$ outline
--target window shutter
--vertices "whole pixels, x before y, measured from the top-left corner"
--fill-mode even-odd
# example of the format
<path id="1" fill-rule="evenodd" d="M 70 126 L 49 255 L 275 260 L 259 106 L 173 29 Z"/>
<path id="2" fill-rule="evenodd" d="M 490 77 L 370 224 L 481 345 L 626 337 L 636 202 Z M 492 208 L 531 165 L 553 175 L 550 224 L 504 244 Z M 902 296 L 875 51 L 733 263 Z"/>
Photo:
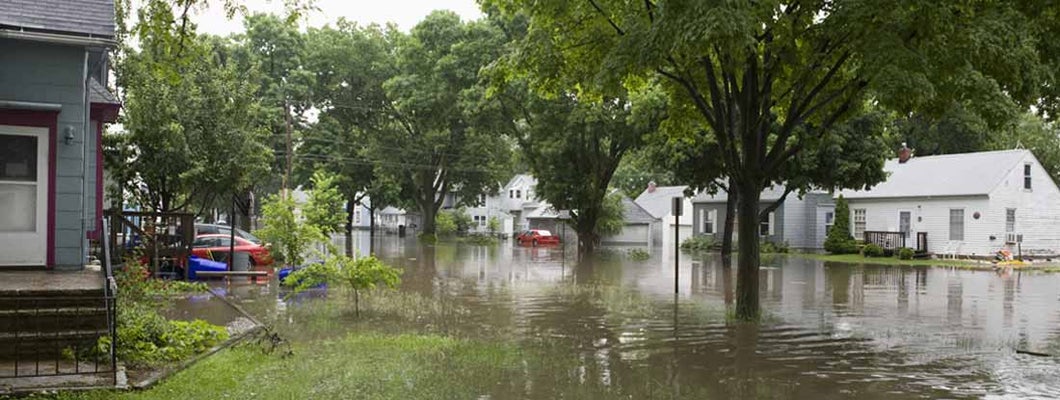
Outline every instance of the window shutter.
<path id="1" fill-rule="evenodd" d="M 771 236 L 775 235 L 775 221 L 774 214 L 775 213 L 771 212 L 768 215 L 768 234 Z"/>

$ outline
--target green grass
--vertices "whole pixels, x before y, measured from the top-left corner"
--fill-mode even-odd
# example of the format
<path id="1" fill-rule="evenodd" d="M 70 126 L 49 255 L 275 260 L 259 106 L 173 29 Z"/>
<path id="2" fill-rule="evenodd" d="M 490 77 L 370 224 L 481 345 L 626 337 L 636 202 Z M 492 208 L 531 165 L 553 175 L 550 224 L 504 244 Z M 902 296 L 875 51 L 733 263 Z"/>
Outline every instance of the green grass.
<path id="1" fill-rule="evenodd" d="M 827 254 L 798 253 L 793 256 L 810 258 L 824 261 L 857 264 L 891 265 L 904 266 L 944 266 L 961 268 L 976 269 L 980 268 L 987 269 L 993 268 L 989 262 L 981 261 L 942 259 L 924 259 L 902 260 L 895 257 L 872 257 L 866 258 L 859 254 L 845 254 L 841 255 Z"/>

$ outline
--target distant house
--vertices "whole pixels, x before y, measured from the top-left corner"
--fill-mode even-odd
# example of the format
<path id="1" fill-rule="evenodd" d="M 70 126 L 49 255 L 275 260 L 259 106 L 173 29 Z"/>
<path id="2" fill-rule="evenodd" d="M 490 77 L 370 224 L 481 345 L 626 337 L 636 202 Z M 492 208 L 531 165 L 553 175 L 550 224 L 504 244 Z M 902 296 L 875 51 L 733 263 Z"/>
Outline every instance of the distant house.
<path id="1" fill-rule="evenodd" d="M 119 105 L 117 99 L 106 89 L 108 74 L 107 50 L 115 46 L 114 2 L 110 0 L 81 1 L 75 4 L 62 0 L 0 1 L 0 266 L 10 266 L 83 268 L 88 252 L 87 239 L 98 236 L 103 197 L 101 138 L 104 124 L 116 121 Z"/>
<path id="2" fill-rule="evenodd" d="M 654 242 L 653 236 L 657 230 L 658 220 L 628 197 L 623 197 L 622 201 L 623 211 L 623 227 L 621 231 L 614 235 L 605 236 L 601 238 L 601 244 L 651 246 Z M 573 229 L 565 226 L 570 217 L 569 211 L 558 211 L 550 206 L 545 206 L 534 210 L 527 216 L 528 224 L 528 229 L 541 229 L 550 231 L 559 236 L 565 241 L 572 241 L 577 240 L 577 236 Z"/>
<path id="3" fill-rule="evenodd" d="M 674 197 L 682 197 L 683 213 L 678 219 L 679 236 L 676 241 L 680 242 L 689 237 L 693 234 L 692 224 L 693 216 L 692 196 L 684 195 L 689 186 L 656 186 L 653 181 L 634 201 L 658 221 L 655 225 L 655 231 L 652 235 L 654 245 L 665 245 L 672 246 L 674 238 L 674 216 L 672 212 L 672 202 Z"/>
<path id="4" fill-rule="evenodd" d="M 906 247 L 916 248 L 923 242 L 924 250 L 937 254 L 989 256 L 1004 248 L 1010 248 L 1014 254 L 1021 250 L 1024 255 L 1057 255 L 1060 251 L 1060 190 L 1032 153 L 1027 150 L 1009 150 L 948 155 L 914 157 L 908 152 L 886 162 L 887 180 L 869 190 L 840 192 L 850 204 L 852 234 L 859 239 L 866 238 L 865 232 L 899 232 L 906 241 Z"/>
<path id="5" fill-rule="evenodd" d="M 502 189 L 499 196 L 504 199 L 506 211 L 511 215 L 513 222 L 513 227 L 515 231 L 522 231 L 530 228 L 530 224 L 527 217 L 540 208 L 549 208 L 548 204 L 539 200 L 536 196 L 535 192 L 537 181 L 533 176 L 526 174 L 518 174 L 511 179 Z"/>
<path id="6" fill-rule="evenodd" d="M 601 244 L 650 246 L 655 242 L 653 237 L 657 230 L 657 226 L 660 221 L 631 199 L 623 195 L 622 199 L 623 213 L 623 228 L 619 233 L 601 238 Z"/>
<path id="7" fill-rule="evenodd" d="M 788 195 L 784 202 L 760 222 L 759 231 L 761 239 L 779 244 L 784 244 L 797 249 L 821 249 L 829 226 L 834 222 L 834 202 L 830 193 L 819 191 L 813 191 L 800 198 L 794 193 Z M 693 200 L 693 231 L 695 235 L 713 235 L 720 240 L 725 222 L 728 193 L 719 189 L 718 193 L 713 195 L 705 192 L 698 194 Z M 761 193 L 760 208 L 768 207 L 783 195 L 784 187 L 772 186 Z"/>

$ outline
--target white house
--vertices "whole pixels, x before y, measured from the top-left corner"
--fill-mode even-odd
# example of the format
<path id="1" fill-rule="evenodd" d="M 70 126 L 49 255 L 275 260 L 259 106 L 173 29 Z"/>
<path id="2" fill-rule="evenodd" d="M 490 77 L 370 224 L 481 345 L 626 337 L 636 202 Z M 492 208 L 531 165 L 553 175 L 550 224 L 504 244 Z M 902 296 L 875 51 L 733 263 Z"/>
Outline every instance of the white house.
<path id="1" fill-rule="evenodd" d="M 506 192 L 501 191 L 496 195 L 481 195 L 478 200 L 473 206 L 466 208 L 467 213 L 472 217 L 473 225 L 470 232 L 481 233 L 489 233 L 489 223 L 490 219 L 495 219 L 498 224 L 497 231 L 492 233 L 500 233 L 506 235 L 512 235 L 514 228 L 514 218 L 508 211 L 508 202 L 506 196 Z"/>
<path id="2" fill-rule="evenodd" d="M 834 221 L 834 205 L 831 194 L 820 190 L 814 190 L 800 196 L 791 192 L 780 205 L 764 219 L 760 221 L 759 230 L 762 239 L 777 244 L 784 244 L 797 249 L 822 249 L 827 231 Z M 720 240 L 725 225 L 728 195 L 725 190 L 719 189 L 716 194 L 701 192 L 692 199 L 695 222 L 693 224 L 694 235 L 710 235 Z M 781 198 L 786 189 L 779 185 L 773 185 L 762 191 L 759 206 L 763 208 L 769 206 Z M 740 222 L 735 220 L 734 231 Z"/>
<path id="3" fill-rule="evenodd" d="M 512 217 L 515 231 L 520 231 L 529 229 L 529 223 L 527 216 L 542 207 L 549 207 L 547 203 L 542 202 L 537 199 L 535 192 L 537 181 L 533 176 L 526 174 L 518 174 L 511 179 L 501 190 L 500 196 L 506 204 L 506 210 Z"/>
<path id="4" fill-rule="evenodd" d="M 856 238 L 863 238 L 866 231 L 899 232 L 906 240 L 906 247 L 921 247 L 930 253 L 976 256 L 989 256 L 1004 248 L 1034 256 L 1052 256 L 1060 253 L 1060 191 L 1047 172 L 1031 152 L 1024 149 L 921 157 L 910 157 L 910 152 L 903 148 L 898 159 L 887 160 L 884 166 L 888 179 L 870 190 L 840 192 L 849 202 L 852 232 Z"/>
<path id="5" fill-rule="evenodd" d="M 672 199 L 676 197 L 682 197 L 683 213 L 677 220 L 680 236 L 676 239 L 679 243 L 693 235 L 693 214 L 692 197 L 684 194 L 688 186 L 657 186 L 652 182 L 645 191 L 636 198 L 635 202 L 653 217 L 659 220 L 655 225 L 655 230 L 652 235 L 654 245 L 673 245 L 674 237 L 675 220 L 672 210 Z"/>

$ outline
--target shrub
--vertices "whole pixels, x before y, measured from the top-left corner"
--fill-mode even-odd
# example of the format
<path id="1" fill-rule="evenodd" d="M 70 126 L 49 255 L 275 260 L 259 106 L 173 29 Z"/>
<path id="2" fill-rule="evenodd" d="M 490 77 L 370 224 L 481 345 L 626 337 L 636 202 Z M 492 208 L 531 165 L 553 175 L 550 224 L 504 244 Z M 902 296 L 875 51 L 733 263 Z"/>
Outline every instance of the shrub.
<path id="1" fill-rule="evenodd" d="M 116 271 L 115 276 L 118 288 L 117 321 L 117 345 L 115 349 L 120 360 L 132 364 L 152 364 L 168 361 L 177 361 L 205 350 L 227 339 L 228 334 L 224 327 L 213 325 L 201 320 L 188 321 L 170 321 L 159 312 L 169 304 L 168 299 L 175 295 L 206 290 L 206 284 L 164 281 L 150 278 L 146 267 L 133 261 L 128 261 L 123 269 Z M 97 345 L 97 355 L 105 354 L 110 345 L 110 337 L 101 337 Z"/>
<path id="2" fill-rule="evenodd" d="M 867 244 L 863 247 L 861 252 L 864 257 L 882 257 L 886 255 L 885 249 L 878 245 L 869 243 L 871 244 Z"/>
<path id="3" fill-rule="evenodd" d="M 690 251 L 710 251 L 717 250 L 720 246 L 720 244 L 713 235 L 699 235 L 690 237 L 681 243 L 681 248 Z"/>
<path id="4" fill-rule="evenodd" d="M 913 249 L 905 247 L 902 248 L 897 251 L 897 257 L 902 260 L 909 260 L 913 258 L 915 253 Z"/>
<path id="5" fill-rule="evenodd" d="M 436 232 L 438 235 L 445 236 L 451 235 L 457 232 L 458 227 L 455 219 L 453 213 L 446 211 L 444 211 L 437 214 L 435 218 Z"/>
<path id="6" fill-rule="evenodd" d="M 501 230 L 501 224 L 500 220 L 496 217 L 492 216 L 488 218 L 487 225 L 487 229 L 490 234 L 495 234 Z"/>
<path id="7" fill-rule="evenodd" d="M 627 254 L 629 258 L 635 261 L 645 261 L 650 258 L 650 254 L 645 250 L 637 248 L 627 250 Z"/>
<path id="8" fill-rule="evenodd" d="M 300 222 L 294 213 L 297 203 L 293 200 L 293 196 L 285 199 L 277 195 L 270 195 L 262 205 L 262 218 L 263 228 L 254 232 L 265 241 L 273 244 L 272 251 L 273 255 L 287 265 L 294 266 L 302 265 L 304 261 L 304 254 L 314 242 L 324 241 L 325 237 L 315 225 Z"/>
<path id="9" fill-rule="evenodd" d="M 762 241 L 760 248 L 760 253 L 788 253 L 790 249 L 788 244 L 785 242 L 780 243 L 776 243 L 768 241 Z"/>
<path id="10" fill-rule="evenodd" d="M 373 256 L 361 257 L 356 259 L 340 254 L 336 254 L 328 257 L 325 262 L 312 265 L 292 273 L 285 281 L 285 285 L 292 288 L 295 294 L 323 283 L 335 282 L 344 286 L 351 290 L 355 301 L 355 312 L 359 313 L 359 299 L 361 291 L 374 290 L 379 287 L 394 289 L 401 281 L 402 270 L 390 266 Z"/>
<path id="11" fill-rule="evenodd" d="M 824 245 L 825 250 L 833 254 L 851 254 L 857 252 L 857 245 L 850 233 L 849 224 L 850 220 L 849 207 L 844 197 L 841 195 L 837 197 L 833 224 L 828 232 Z"/>

